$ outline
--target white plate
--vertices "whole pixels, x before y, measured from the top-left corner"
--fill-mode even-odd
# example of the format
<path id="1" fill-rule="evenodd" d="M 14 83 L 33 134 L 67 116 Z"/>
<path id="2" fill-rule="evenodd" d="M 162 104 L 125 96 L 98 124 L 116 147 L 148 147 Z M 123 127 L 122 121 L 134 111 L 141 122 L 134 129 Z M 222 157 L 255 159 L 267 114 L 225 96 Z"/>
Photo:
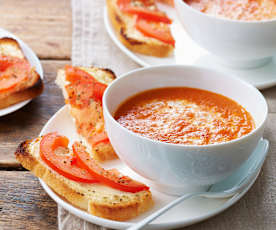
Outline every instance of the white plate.
<path id="1" fill-rule="evenodd" d="M 25 56 L 28 60 L 30 62 L 31 66 L 35 67 L 35 68 L 37 72 L 43 80 L 43 70 L 40 62 L 38 58 L 28 45 L 11 33 L 1 28 L 0 29 L 0 38 L 5 37 L 9 37 L 14 39 L 17 40 L 21 47 Z M 31 99 L 24 101 L 0 110 L 0 117 L 6 115 L 15 111 L 21 108 L 31 101 Z"/>
<path id="2" fill-rule="evenodd" d="M 179 21 L 177 17 L 175 9 L 168 6 L 162 4 L 158 4 L 161 10 L 165 11 L 170 18 L 174 20 L 171 26 L 172 33 L 176 41 L 175 50 L 173 55 L 169 57 L 165 58 L 161 58 L 139 54 L 135 53 L 128 49 L 121 43 L 116 34 L 109 20 L 107 10 L 105 6 L 104 13 L 104 20 L 106 29 L 110 37 L 113 41 L 119 48 L 123 52 L 134 61 L 144 67 L 156 65 L 173 64 L 198 65 L 223 71 L 230 74 L 240 78 L 250 83 L 259 89 L 264 89 L 276 85 L 276 58 L 270 63 L 260 68 L 254 69 L 235 69 L 229 68 L 220 64 L 204 49 L 198 46 L 189 36 L 185 31 Z"/>
<path id="3" fill-rule="evenodd" d="M 229 207 L 239 200 L 249 189 L 253 184 L 259 173 L 259 171 L 253 181 L 245 189 L 245 190 L 238 194 L 237 194 L 230 198 L 220 199 L 214 199 L 199 197 L 184 201 L 183 203 L 172 209 L 149 225 L 149 228 L 154 229 L 166 229 L 186 226 L 209 218 L 221 212 Z M 56 194 L 40 179 L 40 182 L 45 190 L 53 200 L 54 200 L 65 209 L 79 217 L 89 222 L 113 229 L 123 229 L 140 220 L 154 211 L 160 208 L 175 198 L 175 197 L 163 194 L 153 189 L 151 189 L 155 203 L 154 208 L 148 212 L 128 222 L 111 221 L 111 220 L 101 218 L 94 216 L 71 205 Z M 57 131 L 58 133 L 66 136 L 70 139 L 70 143 L 78 139 L 74 124 L 69 114 L 67 106 L 64 106 L 49 120 L 42 130 L 40 134 L 41 135 L 51 132 Z M 151 186 L 149 182 L 135 173 L 119 160 L 116 160 L 104 165 L 105 168 L 113 167 L 117 168 L 123 173 L 130 176 L 135 179 L 145 183 Z M 266 151 L 261 148 L 260 146 L 260 151 Z"/>

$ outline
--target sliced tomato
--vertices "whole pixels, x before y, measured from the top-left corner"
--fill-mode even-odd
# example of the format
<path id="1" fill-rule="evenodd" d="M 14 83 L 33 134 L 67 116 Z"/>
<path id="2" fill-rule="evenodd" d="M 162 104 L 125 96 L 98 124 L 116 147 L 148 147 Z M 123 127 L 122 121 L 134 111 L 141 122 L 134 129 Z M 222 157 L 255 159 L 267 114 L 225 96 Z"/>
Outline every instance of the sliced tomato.
<path id="1" fill-rule="evenodd" d="M 171 19 L 167 17 L 166 13 L 162 12 L 157 9 L 152 10 L 148 7 L 153 6 L 155 5 L 153 4 L 146 4 L 151 1 L 140 0 L 142 6 L 132 6 L 131 4 L 131 0 L 118 0 L 117 3 L 121 11 L 127 13 L 131 14 L 135 14 L 142 18 L 146 20 L 152 21 L 161 22 L 169 24 L 173 23 Z"/>
<path id="2" fill-rule="evenodd" d="M 89 142 L 94 146 L 100 143 L 105 143 L 109 142 L 109 139 L 105 131 L 104 131 L 100 133 L 96 133 L 92 135 L 89 139 Z"/>
<path id="3" fill-rule="evenodd" d="M 93 95 L 95 100 L 102 101 L 102 99 L 104 92 L 107 87 L 108 86 L 99 82 L 95 82 L 94 84 L 93 91 Z"/>
<path id="4" fill-rule="evenodd" d="M 56 133 L 50 133 L 42 137 L 40 144 L 40 155 L 44 162 L 50 167 L 58 173 L 71 180 L 79 182 L 90 183 L 94 183 L 98 182 L 88 171 L 84 169 L 79 167 L 76 161 L 75 157 L 67 154 L 59 154 L 55 152 L 59 148 L 67 148 L 69 141 L 67 137 L 61 136 Z"/>
<path id="5" fill-rule="evenodd" d="M 86 107 L 89 106 L 90 102 L 90 101 L 93 97 L 93 85 L 89 84 L 86 84 L 82 82 L 78 82 L 80 83 L 74 84 L 72 83 L 65 86 L 68 96 L 68 102 L 73 106 L 81 109 Z"/>
<path id="6" fill-rule="evenodd" d="M 15 87 L 21 82 L 25 80 L 30 76 L 31 72 L 31 67 L 29 63 L 24 59 L 20 59 L 15 57 L 12 57 L 0 56 L 0 93 L 2 93 L 11 89 Z"/>
<path id="7" fill-rule="evenodd" d="M 5 70 L 11 65 L 12 65 L 13 62 L 11 58 L 6 56 L 0 56 L 0 71 L 4 71 Z"/>
<path id="8" fill-rule="evenodd" d="M 85 147 L 80 144 L 79 142 L 75 142 L 73 145 L 73 151 L 83 168 L 84 168 L 91 173 L 91 175 L 102 183 L 115 189 L 116 189 L 127 192 L 135 193 L 140 191 L 149 190 L 149 189 L 150 188 L 143 184 L 133 180 L 131 178 L 124 176 L 122 176 L 118 173 L 116 173 L 112 170 L 106 170 L 104 169 L 92 158 L 90 156 L 86 151 Z"/>
<path id="9" fill-rule="evenodd" d="M 65 68 L 66 76 L 66 80 L 70 82 L 66 87 L 67 92 L 69 97 L 69 103 L 74 106 L 81 108 L 88 106 L 90 102 L 90 99 L 94 99 L 96 101 L 102 101 L 103 94 L 107 86 L 107 85 L 97 81 L 93 76 L 85 71 L 73 66 L 66 66 Z"/>
<path id="10" fill-rule="evenodd" d="M 148 10 L 149 9 L 138 7 L 128 7 L 123 11 L 132 14 L 137 14 L 139 17 L 149 21 L 162 22 L 167 24 L 171 24 L 172 22 L 173 21 L 169 18 L 167 16 L 164 12 Z"/>
<path id="11" fill-rule="evenodd" d="M 91 83 L 95 82 L 95 80 L 93 76 L 85 71 L 76 67 L 70 66 L 71 65 L 67 65 L 65 66 L 66 80 L 72 83 L 77 83 L 78 81 Z"/>
<path id="12" fill-rule="evenodd" d="M 154 38 L 168 44 L 175 46 L 175 41 L 170 31 L 170 29 L 165 23 L 163 26 L 158 23 L 150 22 L 141 18 L 138 17 L 136 23 L 136 28 L 146 36 Z"/>

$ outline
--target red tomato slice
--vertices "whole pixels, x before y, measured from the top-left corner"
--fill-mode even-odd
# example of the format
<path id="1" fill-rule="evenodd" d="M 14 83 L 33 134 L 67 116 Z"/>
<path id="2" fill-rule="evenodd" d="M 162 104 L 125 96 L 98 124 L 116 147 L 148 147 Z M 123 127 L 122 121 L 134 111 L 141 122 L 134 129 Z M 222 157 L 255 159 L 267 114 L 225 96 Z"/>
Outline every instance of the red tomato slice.
<path id="1" fill-rule="evenodd" d="M 151 5 L 153 4 L 147 4 L 147 1 L 143 0 L 140 0 L 144 6 L 131 6 L 131 0 L 118 0 L 117 3 L 121 11 L 127 13 L 131 14 L 135 14 L 142 18 L 146 20 L 160 22 L 171 24 L 172 22 L 173 21 L 169 18 L 167 16 L 165 13 L 158 10 L 152 10 L 146 7 Z"/>
<path id="2" fill-rule="evenodd" d="M 56 133 L 50 133 L 42 137 L 40 144 L 40 155 L 42 159 L 46 162 L 46 164 L 58 173 L 71 180 L 79 182 L 90 183 L 94 183 L 98 182 L 88 171 L 84 169 L 79 167 L 74 156 L 69 155 L 65 154 L 60 154 L 56 153 L 57 148 L 61 147 L 62 148 L 67 148 L 69 141 L 67 137 L 61 136 Z"/>
<path id="3" fill-rule="evenodd" d="M 95 100 L 102 101 L 102 99 L 104 92 L 107 87 L 108 86 L 99 82 L 95 82 L 93 90 L 93 95 L 95 99 Z"/>
<path id="4" fill-rule="evenodd" d="M 143 184 L 133 180 L 131 178 L 124 176 L 122 176 L 118 173 L 116 173 L 112 170 L 106 170 L 99 166 L 95 160 L 91 158 L 89 154 L 86 151 L 85 147 L 80 144 L 81 143 L 75 142 L 72 147 L 73 151 L 83 168 L 84 168 L 91 173 L 91 175 L 102 183 L 115 189 L 116 189 L 127 192 L 135 193 L 141 191 L 150 190 L 148 189 L 150 188 Z"/>
<path id="5" fill-rule="evenodd" d="M 94 77 L 88 73 L 78 68 L 71 66 L 67 66 L 65 67 L 66 75 L 66 80 L 70 82 L 72 84 L 67 85 L 66 88 L 67 92 L 69 96 L 69 103 L 79 108 L 82 108 L 88 106 L 90 102 L 90 99 L 94 99 L 96 101 L 102 101 L 103 94 L 107 86 L 97 81 L 96 81 Z"/>
<path id="6" fill-rule="evenodd" d="M 66 80 L 72 83 L 77 83 L 79 81 L 93 83 L 95 81 L 94 77 L 81 69 L 68 65 L 65 66 Z"/>
<path id="7" fill-rule="evenodd" d="M 28 78 L 31 73 L 31 67 L 29 63 L 24 59 L 20 59 L 15 57 L 12 57 L 0 56 L 0 93 L 2 93 L 11 89 L 15 87 L 21 82 L 22 82 Z"/>
<path id="8" fill-rule="evenodd" d="M 65 86 L 68 96 L 68 102 L 73 106 L 81 109 L 86 107 L 89 106 L 90 102 L 90 101 L 93 97 L 93 87 L 91 84 L 87 84 L 80 82 L 76 84 L 74 84 L 72 83 Z"/>
<path id="9" fill-rule="evenodd" d="M 100 143 L 105 143 L 109 142 L 109 139 L 105 131 L 104 131 L 100 133 L 98 133 L 92 134 L 94 135 L 90 137 L 89 140 L 92 144 L 94 146 Z"/>
<path id="10" fill-rule="evenodd" d="M 12 62 L 11 58 L 10 58 L 6 56 L 0 56 L 0 71 L 4 71 L 5 70 L 11 65 L 12 65 L 13 62 Z"/>
<path id="11" fill-rule="evenodd" d="M 175 46 L 175 41 L 170 31 L 169 27 L 165 25 L 162 28 L 162 25 L 154 23 L 155 22 L 149 22 L 141 18 L 138 18 L 136 22 L 136 28 L 146 36 L 154 38 L 159 40 L 165 43 Z"/>

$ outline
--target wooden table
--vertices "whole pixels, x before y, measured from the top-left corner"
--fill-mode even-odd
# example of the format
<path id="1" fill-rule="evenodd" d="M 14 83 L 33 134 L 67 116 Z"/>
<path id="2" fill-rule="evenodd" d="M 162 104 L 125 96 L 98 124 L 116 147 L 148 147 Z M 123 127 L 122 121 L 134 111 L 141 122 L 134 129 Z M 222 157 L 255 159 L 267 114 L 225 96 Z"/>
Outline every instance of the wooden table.
<path id="1" fill-rule="evenodd" d="M 14 157 L 15 148 L 23 140 L 37 136 L 48 119 L 64 104 L 62 95 L 54 82 L 58 68 L 70 63 L 72 25 L 70 0 L 49 0 L 45 1 L 29 0 L 0 0 L 0 26 L 14 33 L 31 46 L 41 60 L 44 70 L 44 77 L 45 89 L 43 94 L 23 108 L 9 115 L 0 118 L 0 229 L 42 229 L 57 229 L 57 207 L 54 201 L 49 198 L 40 185 L 37 179 L 28 172 L 22 169 Z M 191 230 L 198 229 L 232 229 L 251 229 L 276 229 L 276 87 L 262 91 L 269 103 L 269 116 L 264 138 L 270 139 L 270 147 L 269 154 L 259 178 L 249 192 L 236 204 L 220 215 L 206 221 L 186 228 Z"/>

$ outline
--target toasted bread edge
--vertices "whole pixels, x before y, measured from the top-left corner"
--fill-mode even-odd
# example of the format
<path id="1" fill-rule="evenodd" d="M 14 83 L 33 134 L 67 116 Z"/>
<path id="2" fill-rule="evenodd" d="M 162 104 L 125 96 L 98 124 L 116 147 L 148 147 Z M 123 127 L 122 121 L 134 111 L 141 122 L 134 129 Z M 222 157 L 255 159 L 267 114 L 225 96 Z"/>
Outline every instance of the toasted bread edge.
<path id="1" fill-rule="evenodd" d="M 4 38 L 0 38 L 0 53 L 5 55 L 17 57 L 22 59 L 26 59 L 26 58 L 18 42 L 18 41 L 13 38 L 9 37 L 2 37 Z M 6 50 L 6 45 L 11 46 L 16 48 L 13 50 L 9 50 L 11 49 Z M 11 52 L 12 51 L 14 52 Z M 14 53 L 15 52 L 17 53 Z"/>
<path id="2" fill-rule="evenodd" d="M 131 202 L 127 205 L 99 203 L 100 202 L 92 202 L 88 197 L 81 193 L 71 188 L 56 176 L 52 171 L 41 164 L 30 152 L 31 151 L 29 146 L 32 140 L 27 140 L 29 141 L 22 142 L 18 147 L 15 153 L 16 159 L 21 163 L 23 167 L 29 170 L 36 176 L 40 178 L 49 186 L 59 195 L 69 201 L 70 203 L 79 208 L 87 211 L 93 215 L 100 217 L 109 219 L 113 220 L 122 221 L 130 219 L 135 217 L 151 208 L 153 204 L 151 192 L 147 191 L 143 193 L 145 194 L 139 198 L 141 198 L 139 202 L 137 201 Z"/>
<path id="3" fill-rule="evenodd" d="M 18 103 L 29 99 L 32 99 L 38 96 L 43 92 L 44 86 L 42 81 L 40 77 L 37 72 L 33 73 L 36 74 L 36 78 L 37 78 L 35 82 L 32 86 L 20 91 L 16 92 L 13 93 L 5 97 L 0 99 L 0 109 L 2 109 Z"/>

